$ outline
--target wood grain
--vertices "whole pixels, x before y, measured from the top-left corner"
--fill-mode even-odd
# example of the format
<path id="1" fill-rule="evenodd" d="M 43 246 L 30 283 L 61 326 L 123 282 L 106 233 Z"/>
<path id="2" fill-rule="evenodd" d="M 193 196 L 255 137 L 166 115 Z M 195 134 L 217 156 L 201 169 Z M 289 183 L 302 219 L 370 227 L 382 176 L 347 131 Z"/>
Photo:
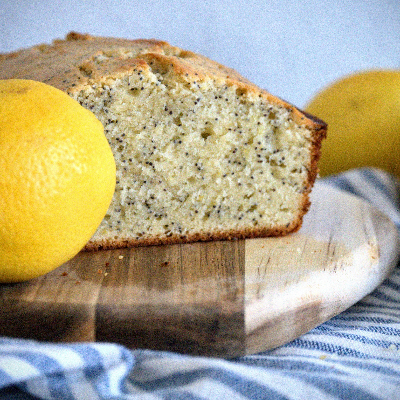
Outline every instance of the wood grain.
<path id="1" fill-rule="evenodd" d="M 157 246 L 78 254 L 75 258 L 49 274 L 26 283 L 0 285 L 0 334 L 13 337 L 31 338 L 44 341 L 108 341 L 121 343 L 131 348 L 145 348 L 175 351 L 184 353 L 231 357 L 263 351 L 283 344 L 299 336 L 344 310 L 372 291 L 390 272 L 397 261 L 399 240 L 396 228 L 390 220 L 368 204 L 354 197 L 318 183 L 312 195 L 313 204 L 300 231 L 287 237 Z"/>

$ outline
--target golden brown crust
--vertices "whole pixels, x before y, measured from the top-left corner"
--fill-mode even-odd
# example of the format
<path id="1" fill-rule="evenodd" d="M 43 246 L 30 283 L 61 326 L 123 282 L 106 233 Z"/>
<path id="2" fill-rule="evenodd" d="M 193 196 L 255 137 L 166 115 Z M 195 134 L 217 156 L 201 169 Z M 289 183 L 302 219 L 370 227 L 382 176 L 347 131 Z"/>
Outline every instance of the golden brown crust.
<path id="1" fill-rule="evenodd" d="M 89 241 L 83 249 L 87 251 L 93 251 L 144 246 L 157 245 L 161 245 L 180 244 L 203 241 L 231 240 L 236 239 L 247 239 L 265 237 L 275 237 L 284 236 L 290 233 L 294 233 L 301 227 L 303 215 L 289 225 L 284 227 L 266 228 L 259 228 L 255 227 L 246 229 L 215 232 L 211 233 L 198 233 L 182 236 L 175 234 L 167 237 L 165 236 L 154 237 L 150 239 L 132 239 L 128 238 L 124 240 L 110 240 L 106 239 L 102 241 Z"/>
<path id="2" fill-rule="evenodd" d="M 171 69 L 174 74 L 189 81 L 195 79 L 202 80 L 206 79 L 223 80 L 225 84 L 237 86 L 240 90 L 262 96 L 272 103 L 286 108 L 292 112 L 295 122 L 320 132 L 324 126 L 323 122 L 299 110 L 289 103 L 258 87 L 243 77 L 233 69 L 226 67 L 201 55 L 172 46 L 166 42 L 153 39 L 139 39 L 133 40 L 127 39 L 96 37 L 86 34 L 70 32 L 64 40 L 56 40 L 50 45 L 43 44 L 12 53 L 0 55 L 0 79 L 7 79 L 14 78 L 39 80 L 69 93 L 73 92 L 96 81 L 104 81 L 127 74 L 136 69 L 143 69 L 153 67 Z M 96 58 L 102 56 L 106 58 L 99 63 L 95 62 Z M 107 54 L 114 55 L 107 60 Z"/>

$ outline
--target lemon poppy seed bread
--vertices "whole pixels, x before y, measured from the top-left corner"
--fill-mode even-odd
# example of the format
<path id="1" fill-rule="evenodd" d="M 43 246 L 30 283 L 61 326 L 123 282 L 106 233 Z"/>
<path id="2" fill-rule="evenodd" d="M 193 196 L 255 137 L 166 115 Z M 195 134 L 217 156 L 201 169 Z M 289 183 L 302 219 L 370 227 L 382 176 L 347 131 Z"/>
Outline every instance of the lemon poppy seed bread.
<path id="1" fill-rule="evenodd" d="M 309 195 L 316 177 L 321 144 L 326 132 L 325 124 L 256 86 L 232 70 L 197 54 L 154 40 L 131 40 L 95 37 L 70 32 L 66 39 L 0 56 L 0 79 L 19 78 L 39 80 L 63 90 L 96 115 L 103 125 L 117 164 L 116 190 L 108 212 L 95 234 L 85 247 L 90 250 L 157 244 L 253 237 L 285 235 L 298 229 L 309 206 Z"/>

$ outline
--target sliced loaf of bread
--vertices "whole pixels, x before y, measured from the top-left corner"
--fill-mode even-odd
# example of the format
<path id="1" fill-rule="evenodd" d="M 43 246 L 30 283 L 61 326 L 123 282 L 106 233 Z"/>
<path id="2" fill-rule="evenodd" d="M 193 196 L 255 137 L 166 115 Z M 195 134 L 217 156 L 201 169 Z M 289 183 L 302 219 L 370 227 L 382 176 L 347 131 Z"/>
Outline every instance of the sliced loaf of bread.
<path id="1" fill-rule="evenodd" d="M 155 40 L 132 40 L 94 37 L 71 32 L 65 39 L 0 56 L 0 79 L 17 78 L 39 80 L 65 91 L 82 105 L 93 112 L 103 124 L 117 164 L 116 191 L 108 212 L 86 249 L 91 250 L 155 244 L 178 243 L 194 241 L 285 235 L 298 229 L 309 206 L 309 194 L 316 178 L 321 142 L 326 134 L 326 127 L 324 123 L 254 85 L 236 72 L 205 57 Z"/>

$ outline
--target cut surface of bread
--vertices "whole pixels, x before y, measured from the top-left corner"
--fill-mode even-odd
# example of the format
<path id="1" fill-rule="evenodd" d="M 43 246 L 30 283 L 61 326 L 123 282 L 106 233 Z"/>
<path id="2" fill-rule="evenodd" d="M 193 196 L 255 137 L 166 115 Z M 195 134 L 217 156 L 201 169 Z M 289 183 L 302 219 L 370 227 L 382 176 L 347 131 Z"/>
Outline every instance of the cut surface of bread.
<path id="1" fill-rule="evenodd" d="M 16 78 L 39 80 L 63 90 L 96 115 L 103 125 L 117 164 L 116 190 L 107 214 L 85 249 L 91 250 L 157 244 L 253 237 L 285 235 L 298 229 L 309 206 L 309 194 L 316 177 L 321 141 L 326 136 L 326 124 L 304 113 L 288 103 L 257 87 L 232 70 L 197 54 L 154 40 L 133 40 L 106 38 L 70 33 L 65 40 L 56 40 L 50 45 L 41 45 L 13 53 L 0 55 L 0 79 Z"/>

